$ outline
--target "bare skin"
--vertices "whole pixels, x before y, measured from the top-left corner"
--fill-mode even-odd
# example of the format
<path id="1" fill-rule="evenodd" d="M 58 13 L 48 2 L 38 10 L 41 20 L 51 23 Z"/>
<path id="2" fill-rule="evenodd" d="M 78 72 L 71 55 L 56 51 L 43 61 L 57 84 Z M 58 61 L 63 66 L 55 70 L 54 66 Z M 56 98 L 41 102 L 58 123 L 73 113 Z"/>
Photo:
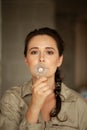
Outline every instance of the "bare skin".
<path id="1" fill-rule="evenodd" d="M 55 106 L 55 102 L 56 103 L 54 92 L 53 94 L 49 95 L 45 102 L 44 103 L 41 109 L 41 113 L 44 121 L 49 121 L 50 119 L 50 113 Z"/>

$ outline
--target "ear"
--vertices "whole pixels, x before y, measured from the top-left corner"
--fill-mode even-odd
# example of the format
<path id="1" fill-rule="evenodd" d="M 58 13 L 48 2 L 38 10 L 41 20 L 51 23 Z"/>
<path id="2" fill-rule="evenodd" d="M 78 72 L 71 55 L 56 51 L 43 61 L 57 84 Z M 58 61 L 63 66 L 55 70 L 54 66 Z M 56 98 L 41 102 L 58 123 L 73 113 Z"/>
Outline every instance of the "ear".
<path id="1" fill-rule="evenodd" d="M 58 64 L 57 67 L 60 67 L 62 65 L 63 59 L 63 55 L 61 55 L 58 60 Z"/>
<path id="2" fill-rule="evenodd" d="M 27 66 L 28 66 L 28 61 L 26 57 L 25 56 L 24 60 Z"/>

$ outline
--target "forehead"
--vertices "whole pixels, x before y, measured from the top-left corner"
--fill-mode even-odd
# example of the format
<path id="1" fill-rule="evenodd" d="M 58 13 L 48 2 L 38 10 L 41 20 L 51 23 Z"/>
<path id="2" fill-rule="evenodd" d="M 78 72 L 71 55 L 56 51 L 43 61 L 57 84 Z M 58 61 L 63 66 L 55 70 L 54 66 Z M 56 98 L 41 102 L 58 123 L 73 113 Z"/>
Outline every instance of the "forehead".
<path id="1" fill-rule="evenodd" d="M 40 47 L 44 46 L 48 46 L 57 48 L 57 43 L 54 38 L 48 35 L 36 35 L 38 36 L 34 36 L 33 39 L 32 37 L 28 44 L 29 47 L 36 46 Z"/>

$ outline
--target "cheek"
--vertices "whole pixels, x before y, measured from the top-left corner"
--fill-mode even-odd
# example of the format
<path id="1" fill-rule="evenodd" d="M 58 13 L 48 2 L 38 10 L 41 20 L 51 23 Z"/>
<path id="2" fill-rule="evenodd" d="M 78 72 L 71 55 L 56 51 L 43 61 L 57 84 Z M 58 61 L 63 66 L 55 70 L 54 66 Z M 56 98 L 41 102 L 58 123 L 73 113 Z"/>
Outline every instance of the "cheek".
<path id="1" fill-rule="evenodd" d="M 52 62 L 51 67 L 52 70 L 55 71 L 58 65 L 58 61 L 56 60 Z"/>
<path id="2" fill-rule="evenodd" d="M 55 59 L 51 60 L 53 59 L 50 60 L 52 61 L 48 60 L 49 71 L 49 75 L 50 73 L 51 75 L 55 73 L 58 66 L 58 59 L 53 60 Z"/>
<path id="3" fill-rule="evenodd" d="M 32 76 L 34 72 L 33 73 L 34 69 L 34 67 L 36 63 L 36 61 L 29 57 L 27 58 L 26 59 L 26 63 L 30 73 L 31 73 Z"/>
<path id="4" fill-rule="evenodd" d="M 53 66 L 54 67 L 56 67 L 58 64 L 58 58 L 53 58 L 55 57 L 51 58 L 51 61 L 48 57 L 47 62 L 49 65 L 50 66 L 52 67 Z M 52 65 L 52 66 L 51 66 L 51 65 Z"/>
<path id="5" fill-rule="evenodd" d="M 37 62 L 37 60 L 32 58 L 33 57 L 28 57 L 27 60 L 28 66 L 32 66 L 36 64 Z"/>

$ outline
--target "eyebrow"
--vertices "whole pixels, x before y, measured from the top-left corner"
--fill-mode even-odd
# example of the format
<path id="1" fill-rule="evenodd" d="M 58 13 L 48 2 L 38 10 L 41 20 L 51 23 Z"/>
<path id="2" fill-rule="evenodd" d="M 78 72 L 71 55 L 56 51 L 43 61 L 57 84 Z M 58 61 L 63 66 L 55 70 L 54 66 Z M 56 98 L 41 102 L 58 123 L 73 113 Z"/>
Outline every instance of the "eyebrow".
<path id="1" fill-rule="evenodd" d="M 50 49 L 55 50 L 53 47 L 46 47 L 46 49 Z"/>
<path id="2" fill-rule="evenodd" d="M 38 49 L 38 47 L 33 47 L 28 50 L 31 51 L 33 49 Z"/>
<path id="3" fill-rule="evenodd" d="M 28 50 L 31 51 L 33 49 L 39 49 L 39 47 L 33 47 Z M 47 47 L 44 49 L 50 49 L 55 50 L 53 47 Z"/>

